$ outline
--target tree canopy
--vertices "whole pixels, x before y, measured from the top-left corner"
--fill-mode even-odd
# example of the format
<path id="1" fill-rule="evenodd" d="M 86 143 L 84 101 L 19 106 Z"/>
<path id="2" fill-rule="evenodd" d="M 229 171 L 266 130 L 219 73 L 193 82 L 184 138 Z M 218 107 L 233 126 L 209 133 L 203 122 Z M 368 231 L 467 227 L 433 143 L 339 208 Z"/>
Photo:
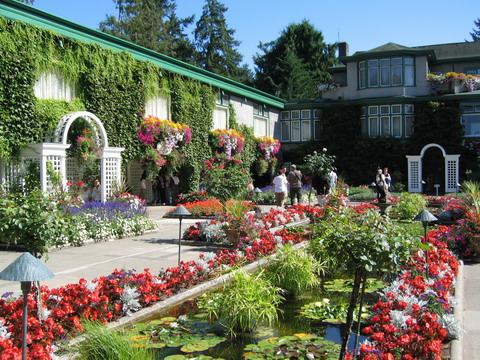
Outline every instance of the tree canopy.
<path id="1" fill-rule="evenodd" d="M 474 20 L 474 23 L 477 29 L 473 28 L 471 33 L 470 34 L 474 42 L 479 41 L 480 41 L 480 18 L 477 18 L 477 20 Z"/>
<path id="2" fill-rule="evenodd" d="M 236 80 L 241 81 L 248 76 L 248 67 L 240 65 L 243 58 L 237 49 L 241 42 L 234 39 L 235 30 L 228 28 L 225 17 L 225 12 L 229 9 L 217 0 L 206 0 L 201 16 L 197 23 L 194 33 L 197 56 L 197 64 L 207 70 Z"/>
<path id="3" fill-rule="evenodd" d="M 176 4 L 174 0 L 113 0 L 116 4 L 116 6 L 119 11 L 118 18 L 114 16 L 108 16 L 106 20 L 100 23 L 99 27 L 101 31 L 108 33 L 147 48 L 184 61 L 192 61 L 194 57 L 194 50 L 193 45 L 184 32 L 185 28 L 192 23 L 194 19 L 193 15 L 186 18 L 178 18 L 176 14 Z"/>
<path id="4" fill-rule="evenodd" d="M 300 24 L 291 24 L 283 31 L 278 39 L 267 43 L 260 43 L 259 48 L 264 54 L 253 57 L 256 68 L 256 86 L 262 90 L 290 100 L 305 99 L 314 99 L 318 97 L 318 85 L 330 81 L 331 77 L 326 69 L 335 64 L 336 60 L 335 52 L 337 44 L 326 44 L 322 34 L 308 20 L 303 20 Z"/>

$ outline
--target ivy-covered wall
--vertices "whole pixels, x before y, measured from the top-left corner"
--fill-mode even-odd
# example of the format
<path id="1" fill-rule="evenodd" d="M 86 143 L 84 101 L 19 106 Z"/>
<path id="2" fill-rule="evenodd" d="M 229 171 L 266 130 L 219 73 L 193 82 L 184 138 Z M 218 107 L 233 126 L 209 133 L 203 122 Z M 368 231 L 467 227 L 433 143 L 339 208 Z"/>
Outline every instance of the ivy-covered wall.
<path id="1" fill-rule="evenodd" d="M 212 155 L 207 144 L 215 102 L 215 90 L 210 86 L 181 76 L 166 72 L 150 63 L 134 59 L 129 53 L 112 51 L 93 44 L 84 43 L 67 38 L 50 31 L 20 22 L 12 21 L 0 17 L 0 130 L 0 157 L 14 157 L 20 148 L 30 143 L 42 141 L 43 137 L 51 133 L 62 116 L 73 111 L 87 110 L 97 115 L 104 125 L 107 132 L 110 146 L 126 148 L 123 153 L 124 165 L 141 156 L 140 145 L 137 139 L 137 132 L 143 116 L 146 101 L 161 94 L 171 96 L 172 120 L 189 125 L 192 129 L 192 141 L 186 149 L 187 164 L 182 170 L 181 175 L 188 190 L 197 188 L 204 160 Z M 57 73 L 69 83 L 77 87 L 78 98 L 71 101 L 37 99 L 33 93 L 37 76 L 43 73 Z"/>
<path id="2" fill-rule="evenodd" d="M 294 160 L 297 164 L 306 154 L 316 150 L 320 150 L 324 147 L 328 149 L 328 153 L 336 156 L 335 166 L 349 184 L 369 184 L 373 181 L 377 167 L 388 167 L 396 182 L 406 184 L 408 175 L 406 155 L 414 155 L 419 154 L 422 148 L 429 143 L 435 143 L 441 145 L 446 150 L 447 154 L 461 154 L 460 161 L 461 178 L 465 178 L 465 172 L 475 174 L 478 170 L 477 157 L 476 152 L 480 145 L 474 141 L 465 141 L 463 134 L 463 129 L 460 123 L 459 104 L 453 101 L 445 102 L 415 102 L 414 136 L 406 139 L 388 138 L 369 138 L 361 134 L 361 107 L 351 105 L 330 107 L 322 109 L 322 128 L 320 141 L 308 143 L 283 155 L 284 161 Z"/>

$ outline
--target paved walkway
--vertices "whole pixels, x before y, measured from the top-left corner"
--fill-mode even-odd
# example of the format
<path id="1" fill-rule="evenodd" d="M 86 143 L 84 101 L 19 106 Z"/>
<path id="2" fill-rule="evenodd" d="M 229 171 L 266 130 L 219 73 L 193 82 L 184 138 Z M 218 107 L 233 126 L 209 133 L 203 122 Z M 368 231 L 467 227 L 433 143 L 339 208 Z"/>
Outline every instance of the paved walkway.
<path id="1" fill-rule="evenodd" d="M 145 235 L 106 242 L 93 243 L 80 247 L 71 247 L 51 252 L 45 265 L 54 273 L 56 277 L 41 283 L 52 288 L 71 283 L 76 283 L 82 278 L 89 280 L 104 275 L 108 275 L 115 269 L 135 269 L 140 272 L 145 268 L 149 268 L 153 274 L 157 274 L 160 270 L 177 265 L 179 248 L 177 240 L 179 235 L 179 219 L 162 219 L 165 213 L 170 207 L 164 206 L 148 207 L 149 215 L 158 225 L 158 229 Z M 465 263 L 463 274 L 463 294 L 457 294 L 463 298 L 463 324 L 466 332 L 463 338 L 463 360 L 480 360 L 480 264 Z M 182 243 L 181 250 L 181 260 L 197 259 L 200 253 L 212 252 L 218 249 L 212 246 L 189 246 Z M 21 253 L 0 251 L 0 271 L 17 258 Z M 0 294 L 12 291 L 15 295 L 20 295 L 20 283 L 0 281 Z M 183 219 L 182 224 L 182 231 L 197 221 L 192 219 Z M 454 360 L 462 360 L 462 351 L 457 355 Z"/>
<path id="2" fill-rule="evenodd" d="M 141 236 L 127 238 L 106 242 L 92 243 L 79 247 L 67 247 L 59 250 L 55 250 L 48 254 L 47 267 L 55 274 L 54 278 L 42 282 L 43 285 L 53 288 L 72 283 L 77 283 L 82 278 L 89 280 L 104 275 L 108 275 L 115 269 L 135 269 L 139 272 L 148 267 L 153 274 L 158 274 L 159 270 L 178 265 L 178 255 L 179 219 L 162 219 L 162 215 L 171 207 L 165 206 L 148 207 L 150 217 L 158 223 L 158 229 Z M 197 259 L 200 253 L 204 253 L 217 250 L 215 246 L 189 246 L 182 243 L 181 250 L 181 260 Z M 16 259 L 21 253 L 6 251 L 0 251 L 0 271 Z M 0 294 L 12 291 L 18 296 L 21 292 L 19 283 L 0 280 Z M 200 220 L 188 219 L 182 219 L 182 231 L 192 224 Z"/>

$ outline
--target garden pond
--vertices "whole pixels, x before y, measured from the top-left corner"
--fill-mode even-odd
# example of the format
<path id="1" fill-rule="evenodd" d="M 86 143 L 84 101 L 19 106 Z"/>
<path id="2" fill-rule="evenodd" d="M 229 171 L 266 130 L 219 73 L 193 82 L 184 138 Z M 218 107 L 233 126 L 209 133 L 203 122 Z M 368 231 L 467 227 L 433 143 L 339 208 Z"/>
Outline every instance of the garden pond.
<path id="1" fill-rule="evenodd" d="M 264 359 L 268 357 L 258 357 L 250 351 L 248 344 L 256 344 L 267 351 L 278 345 L 278 337 L 290 345 L 294 342 L 309 341 L 319 347 L 319 351 L 334 354 L 330 358 L 334 359 L 338 358 L 343 328 L 342 322 L 346 312 L 348 300 L 350 293 L 344 291 L 350 288 L 338 282 L 333 285 L 336 291 L 310 291 L 294 299 L 288 299 L 281 304 L 278 319 L 270 326 L 261 323 L 257 330 L 250 333 L 241 333 L 233 338 L 225 337 L 224 329 L 218 322 L 210 323 L 207 318 L 207 314 L 198 309 L 198 305 L 202 300 L 197 301 L 191 300 L 166 312 L 161 313 L 145 322 L 135 324 L 131 330 L 133 339 L 141 346 L 157 348 L 157 359 L 175 360 L 186 359 L 193 357 L 200 359 L 224 359 L 228 360 L 253 359 Z M 366 297 L 366 303 L 371 304 L 375 301 L 375 297 L 369 288 Z M 355 335 L 352 334 L 348 348 L 355 348 Z M 374 289 L 381 287 L 382 281 L 375 282 Z M 369 317 L 368 310 L 363 316 L 364 320 Z M 354 323 L 354 333 L 358 323 Z M 360 336 L 359 341 L 363 341 L 364 336 Z M 275 340 L 273 346 L 270 340 Z M 251 355 L 245 357 L 246 352 Z M 328 322 L 323 320 L 329 318 Z"/>

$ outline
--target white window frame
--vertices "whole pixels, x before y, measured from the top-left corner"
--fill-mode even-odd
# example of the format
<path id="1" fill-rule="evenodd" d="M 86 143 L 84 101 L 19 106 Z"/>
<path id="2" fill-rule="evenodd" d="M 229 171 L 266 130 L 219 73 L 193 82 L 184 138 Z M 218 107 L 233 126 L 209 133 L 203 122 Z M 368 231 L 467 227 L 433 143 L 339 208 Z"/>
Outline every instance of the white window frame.
<path id="1" fill-rule="evenodd" d="M 282 111 L 281 114 L 281 120 L 290 120 L 290 112 L 288 111 Z"/>
<path id="2" fill-rule="evenodd" d="M 291 113 L 291 117 L 289 117 L 293 120 L 299 120 L 300 118 L 300 110 L 292 110 Z"/>
<path id="3" fill-rule="evenodd" d="M 309 120 L 302 120 L 301 123 L 301 141 L 310 141 L 312 140 L 311 127 L 311 121 Z"/>
<path id="4" fill-rule="evenodd" d="M 304 110 L 301 110 L 301 119 L 310 119 L 311 117 L 311 111 L 308 109 Z"/>
<path id="5" fill-rule="evenodd" d="M 291 126 L 290 121 L 281 121 L 281 141 L 290 142 L 291 136 Z M 285 134 L 284 129 L 286 128 L 288 132 L 288 136 L 285 136 Z"/>
<path id="6" fill-rule="evenodd" d="M 291 129 L 290 138 L 292 142 L 297 142 L 301 141 L 301 127 L 300 120 L 293 120 L 295 121 L 291 121 Z M 294 130 L 298 130 L 298 138 L 296 134 L 294 134 Z"/>

